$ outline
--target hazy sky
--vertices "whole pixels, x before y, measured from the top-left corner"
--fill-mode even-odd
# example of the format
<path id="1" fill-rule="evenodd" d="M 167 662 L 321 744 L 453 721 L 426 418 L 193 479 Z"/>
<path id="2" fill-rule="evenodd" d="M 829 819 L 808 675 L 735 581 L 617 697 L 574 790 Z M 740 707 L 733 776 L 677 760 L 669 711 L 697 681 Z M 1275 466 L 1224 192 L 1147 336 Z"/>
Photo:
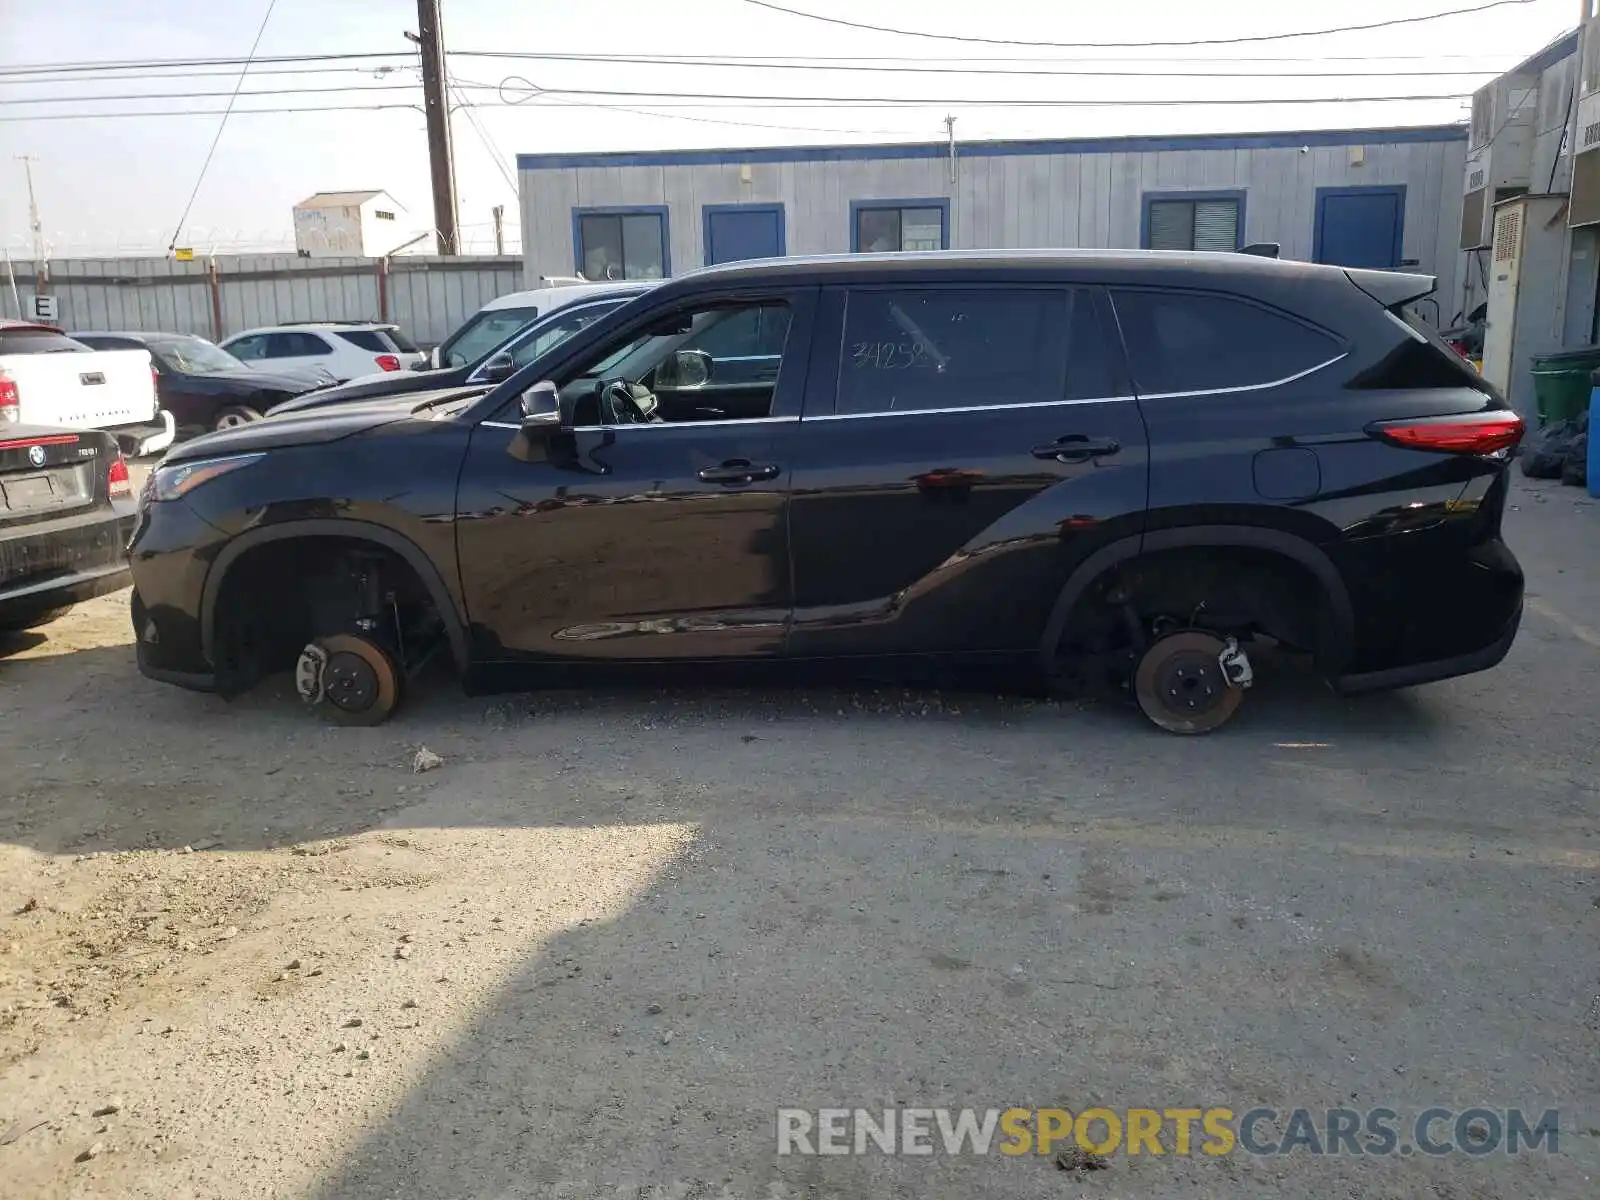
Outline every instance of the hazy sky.
<path id="1" fill-rule="evenodd" d="M 768 11 L 741 0 L 444 0 L 444 34 L 452 51 L 631 55 L 796 56 L 944 60 L 934 65 L 1150 72 L 1148 78 L 1041 77 L 540 61 L 468 56 L 451 59 L 451 72 L 474 107 L 454 116 L 461 217 L 468 250 L 492 249 L 490 209 L 505 203 L 511 247 L 516 246 L 515 155 L 520 152 L 942 139 L 948 112 L 960 139 L 1317 128 L 1442 122 L 1463 119 L 1467 105 L 1453 99 L 1374 104 L 1043 108 L 982 106 L 973 100 L 1034 99 L 1109 101 L 1462 94 L 1546 44 L 1576 22 L 1579 0 L 1549 0 L 1373 32 L 1225 47 L 1082 50 L 979 45 L 849 30 Z M 419 230 L 431 225 L 424 124 L 406 30 L 416 28 L 415 0 L 277 0 L 258 55 L 394 52 L 403 56 L 296 74 L 265 64 L 249 75 L 179 243 L 224 252 L 291 245 L 291 205 L 318 189 L 384 188 L 397 198 Z M 30 253 L 22 154 L 31 155 L 47 242 L 54 257 L 164 250 L 218 125 L 217 115 L 40 120 L 42 114 L 223 110 L 237 69 L 210 67 L 157 75 L 131 71 L 26 82 L 0 74 L 0 239 L 19 258 Z M 983 0 L 780 0 L 789 7 L 923 32 L 1055 42 L 1181 42 L 1358 24 L 1469 6 L 1483 0 L 1349 0 L 1317 7 L 1252 0 Z M 268 1 L 0 0 L 0 67 L 246 54 Z M 530 83 L 542 89 L 801 97 L 917 97 L 932 101 L 918 107 L 862 107 L 797 100 L 768 104 L 586 95 L 547 96 L 514 106 L 501 100 L 530 96 Z M 1177 78 L 1176 71 L 1372 72 L 1365 78 Z M 388 110 L 246 114 L 247 109 L 381 104 Z M 154 93 L 221 93 L 216 96 L 136 100 L 98 98 Z M 250 91 L 363 88 L 250 97 Z"/>

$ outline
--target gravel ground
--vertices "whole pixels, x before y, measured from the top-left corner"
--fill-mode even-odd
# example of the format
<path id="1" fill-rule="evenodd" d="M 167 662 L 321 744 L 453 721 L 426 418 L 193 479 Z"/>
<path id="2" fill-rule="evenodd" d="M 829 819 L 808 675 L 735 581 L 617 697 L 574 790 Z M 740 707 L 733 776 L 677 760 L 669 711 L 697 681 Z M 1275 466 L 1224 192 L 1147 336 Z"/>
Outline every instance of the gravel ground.
<path id="1" fill-rule="evenodd" d="M 437 684 L 381 729 L 332 730 L 300 712 L 284 682 L 230 705 L 144 681 L 134 669 L 123 596 L 106 597 L 0 653 L 0 1177 L 6 1197 L 44 1197 L 785 1197 L 1594 1197 L 1600 1172 L 1600 806 L 1594 769 L 1600 630 L 1600 506 L 1560 486 L 1521 484 L 1507 525 L 1530 576 L 1530 613 L 1510 658 L 1500 670 L 1407 693 L 1343 701 L 1270 664 L 1234 725 L 1205 740 L 1163 737 L 1120 708 L 897 690 L 614 690 L 469 700 Z M 775 1108 L 1085 1106 L 1291 1108 L 1560 1108 L 1559 1155 L 1110 1157 L 1104 1171 L 1061 1171 L 1048 1156 L 778 1157 Z M 411 760 L 425 744 L 444 764 L 419 776 Z"/>

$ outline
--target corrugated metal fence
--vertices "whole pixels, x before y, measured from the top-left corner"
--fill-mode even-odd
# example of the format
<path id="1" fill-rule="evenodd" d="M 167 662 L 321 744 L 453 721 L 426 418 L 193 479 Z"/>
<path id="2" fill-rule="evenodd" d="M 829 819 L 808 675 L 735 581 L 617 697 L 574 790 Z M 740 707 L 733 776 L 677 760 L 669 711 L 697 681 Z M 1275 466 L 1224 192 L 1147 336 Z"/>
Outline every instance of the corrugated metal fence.
<path id="1" fill-rule="evenodd" d="M 412 339 L 427 346 L 438 343 L 488 300 L 522 288 L 522 260 L 514 256 L 309 259 L 283 256 L 226 256 L 184 263 L 161 258 L 50 261 L 45 292 L 58 298 L 58 324 L 68 330 L 120 330 L 186 332 L 217 340 L 250 328 L 293 321 L 381 319 L 397 323 Z M 0 315 L 24 315 L 36 288 L 33 264 L 17 260 L 13 268 L 24 314 L 16 313 L 9 282 L 0 274 Z"/>

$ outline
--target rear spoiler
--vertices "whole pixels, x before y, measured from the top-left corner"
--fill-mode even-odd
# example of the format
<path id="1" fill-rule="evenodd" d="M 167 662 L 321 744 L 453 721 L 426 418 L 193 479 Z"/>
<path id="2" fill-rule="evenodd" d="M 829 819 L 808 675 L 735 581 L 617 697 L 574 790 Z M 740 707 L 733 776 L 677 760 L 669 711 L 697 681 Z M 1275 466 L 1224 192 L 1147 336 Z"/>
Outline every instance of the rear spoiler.
<path id="1" fill-rule="evenodd" d="M 1346 274 L 1354 285 L 1389 310 L 1413 302 L 1431 294 L 1438 288 L 1437 276 L 1372 269 L 1347 269 Z"/>

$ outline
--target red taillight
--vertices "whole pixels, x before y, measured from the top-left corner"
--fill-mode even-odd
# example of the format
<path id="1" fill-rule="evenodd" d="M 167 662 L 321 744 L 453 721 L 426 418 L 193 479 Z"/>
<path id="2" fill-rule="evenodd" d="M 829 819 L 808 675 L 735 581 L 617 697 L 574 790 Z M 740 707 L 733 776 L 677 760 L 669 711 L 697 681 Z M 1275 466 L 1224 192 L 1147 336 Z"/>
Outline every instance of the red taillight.
<path id="1" fill-rule="evenodd" d="M 20 391 L 16 382 L 0 370 L 0 424 L 16 424 L 20 418 Z"/>
<path id="2" fill-rule="evenodd" d="M 110 497 L 114 499 L 126 499 L 131 497 L 133 493 L 130 475 L 124 460 L 119 453 L 112 461 L 108 471 L 108 489 Z"/>
<path id="3" fill-rule="evenodd" d="M 1514 411 L 1501 410 L 1483 413 L 1379 422 L 1368 427 L 1368 432 L 1381 439 L 1406 448 L 1461 454 L 1485 455 L 1511 449 L 1519 443 L 1524 433 L 1524 422 Z"/>
<path id="4" fill-rule="evenodd" d="M 1451 340 L 1446 343 L 1453 352 L 1464 359 L 1469 358 L 1468 348 L 1465 342 L 1458 340 Z"/>
<path id="5" fill-rule="evenodd" d="M 376 357 L 376 364 L 380 370 L 387 372 L 393 372 L 401 370 L 402 366 L 400 359 L 396 355 L 384 354 Z"/>
<path id="6" fill-rule="evenodd" d="M 152 364 L 150 368 L 151 383 L 153 388 L 158 388 L 159 382 L 159 373 L 156 367 Z"/>

